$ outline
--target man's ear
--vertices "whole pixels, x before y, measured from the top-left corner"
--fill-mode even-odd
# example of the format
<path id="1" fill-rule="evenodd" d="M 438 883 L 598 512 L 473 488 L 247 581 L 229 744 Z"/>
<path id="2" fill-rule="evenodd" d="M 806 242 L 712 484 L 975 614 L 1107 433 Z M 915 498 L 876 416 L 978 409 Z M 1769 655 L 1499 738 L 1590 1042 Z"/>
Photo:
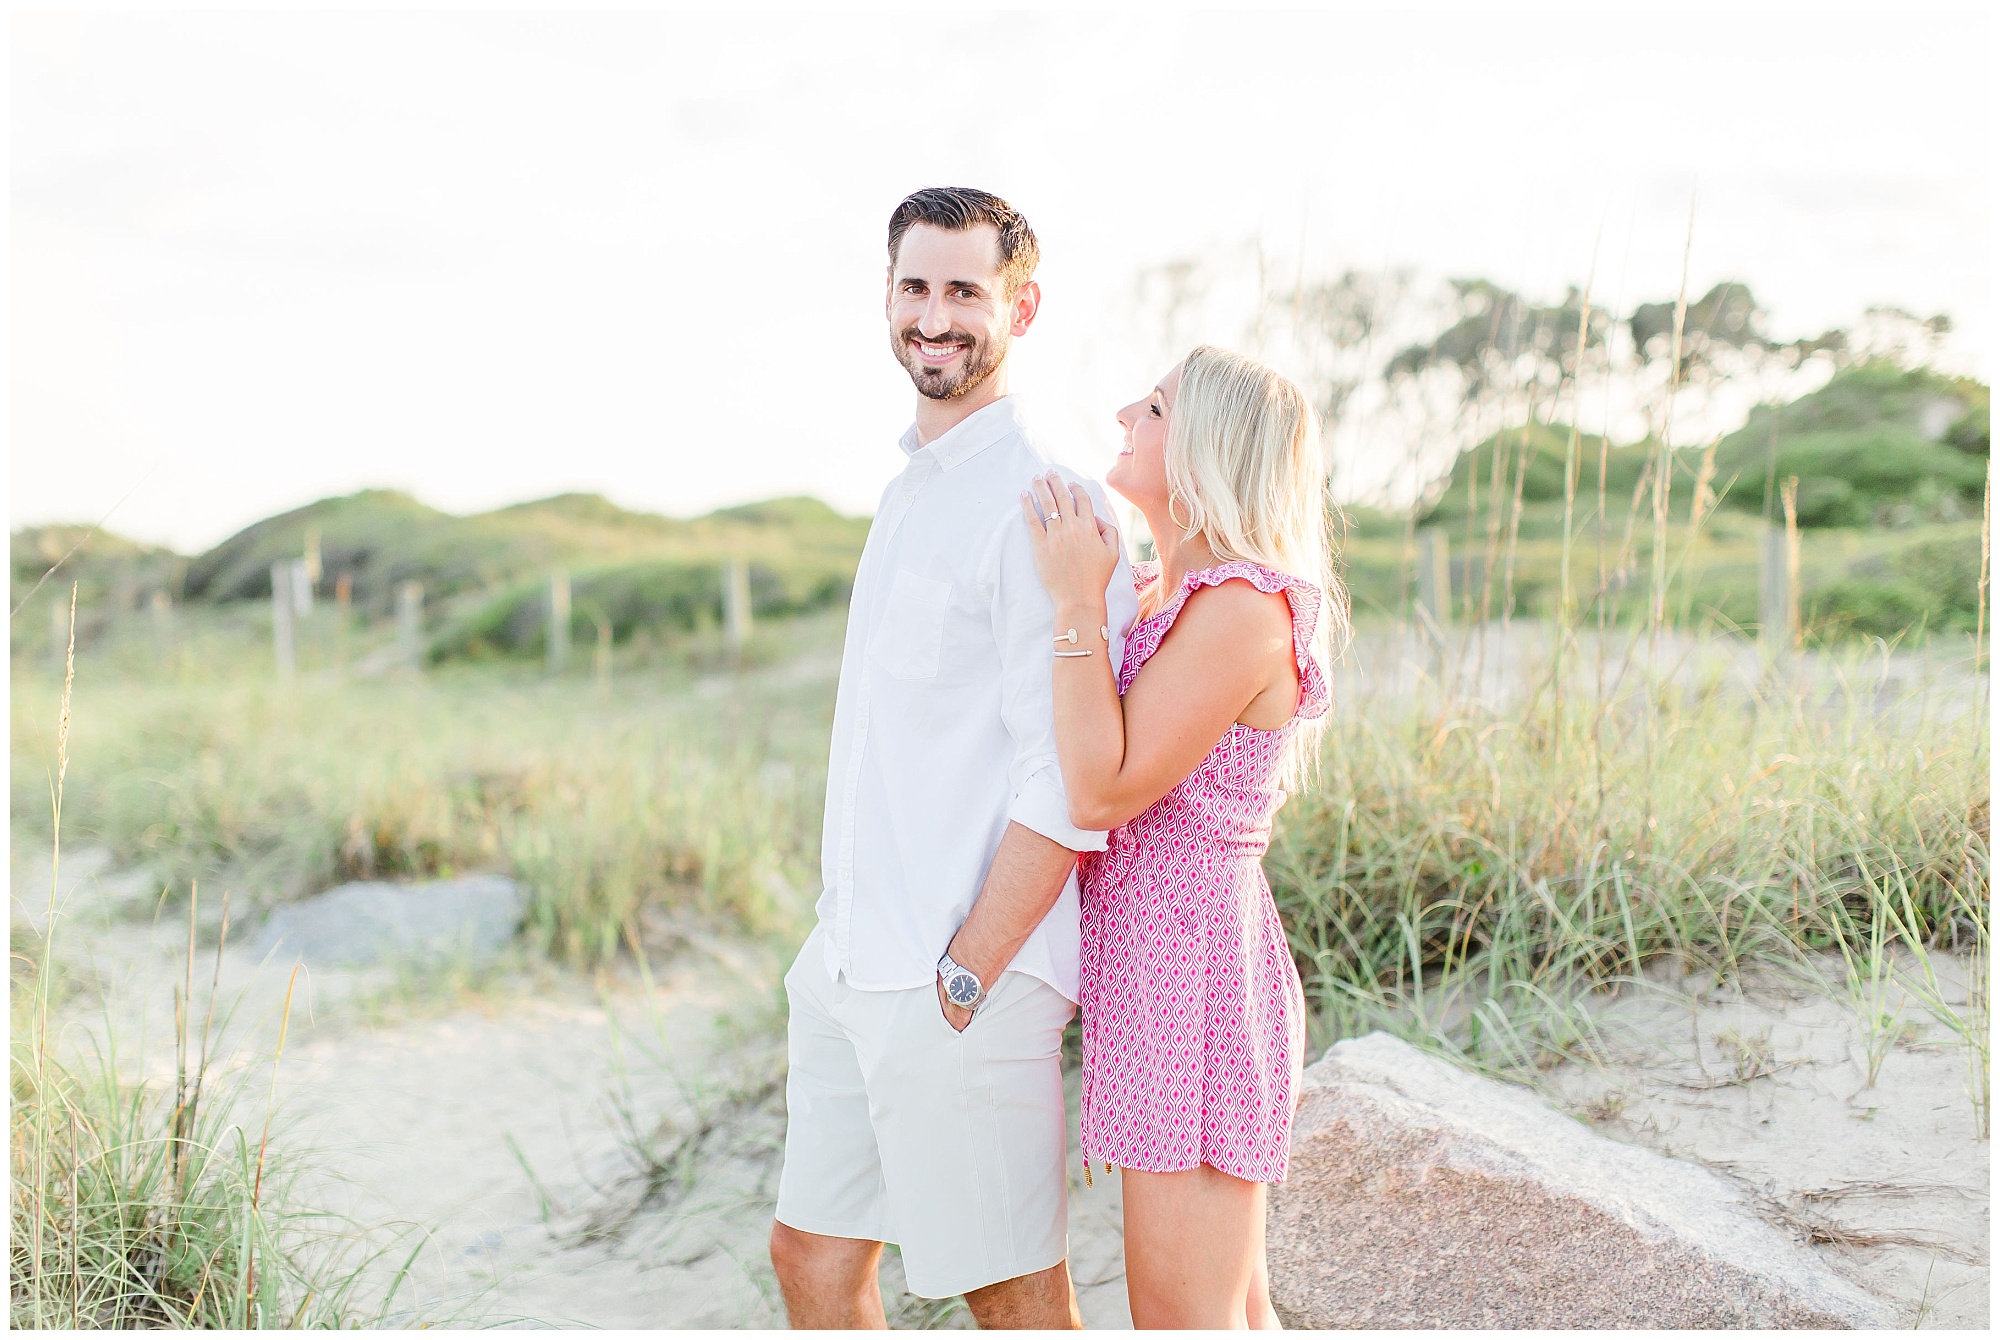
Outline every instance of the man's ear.
<path id="1" fill-rule="evenodd" d="M 1018 291 L 1012 302 L 1011 336 L 1017 337 L 1026 334 L 1038 313 L 1041 295 L 1038 284 L 1031 280 Z"/>
<path id="2" fill-rule="evenodd" d="M 893 303 L 895 276 L 895 269 L 893 263 L 885 269 L 884 310 L 885 318 L 889 313 Z"/>

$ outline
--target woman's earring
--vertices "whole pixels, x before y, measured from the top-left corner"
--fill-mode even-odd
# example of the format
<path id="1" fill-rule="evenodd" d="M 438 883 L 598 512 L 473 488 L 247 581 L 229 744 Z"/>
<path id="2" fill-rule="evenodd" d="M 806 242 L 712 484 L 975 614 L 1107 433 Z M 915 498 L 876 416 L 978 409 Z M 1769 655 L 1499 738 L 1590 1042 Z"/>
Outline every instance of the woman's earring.
<path id="1" fill-rule="evenodd" d="M 1170 493 L 1168 511 L 1170 520 L 1185 531 L 1192 535 L 1192 526 L 1190 522 L 1183 522 L 1177 515 L 1175 509 L 1179 499 L 1179 495 Z"/>

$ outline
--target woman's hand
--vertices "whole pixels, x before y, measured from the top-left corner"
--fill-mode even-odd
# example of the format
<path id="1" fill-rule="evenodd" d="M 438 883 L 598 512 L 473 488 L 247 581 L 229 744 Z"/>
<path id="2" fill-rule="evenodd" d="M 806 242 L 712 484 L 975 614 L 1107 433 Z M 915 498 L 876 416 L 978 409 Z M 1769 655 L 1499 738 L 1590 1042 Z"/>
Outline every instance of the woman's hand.
<path id="1" fill-rule="evenodd" d="M 1118 529 L 1094 513 L 1089 495 L 1082 485 L 1065 485 L 1058 474 L 1052 471 L 1035 478 L 1030 489 L 1021 494 L 1022 511 L 1030 532 L 1036 569 L 1059 614 L 1103 609 L 1106 591 L 1122 551 Z"/>

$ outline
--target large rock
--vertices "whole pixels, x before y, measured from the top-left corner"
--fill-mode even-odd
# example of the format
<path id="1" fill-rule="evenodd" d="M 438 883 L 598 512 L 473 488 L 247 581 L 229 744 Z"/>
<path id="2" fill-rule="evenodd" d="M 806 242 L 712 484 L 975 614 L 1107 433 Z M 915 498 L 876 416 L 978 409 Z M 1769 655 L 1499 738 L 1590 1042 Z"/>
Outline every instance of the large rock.
<path id="1" fill-rule="evenodd" d="M 362 966 L 392 960 L 432 960 L 461 956 L 477 961 L 490 959 L 515 936 L 528 907 L 528 891 L 512 879 L 498 875 L 476 875 L 455 879 L 406 885 L 354 881 L 300 902 L 274 909 L 254 945 L 258 954 L 296 958 L 312 966 Z"/>
<path id="2" fill-rule="evenodd" d="M 1293 1135 L 1289 1181 L 1271 1191 L 1268 1231 L 1272 1301 L 1289 1327 L 1312 1328 L 1852 1328 L 1887 1324 L 1884 1309 L 1798 1244 L 1754 1215 L 1739 1191 L 1714 1171 L 1605 1138 L 1525 1091 L 1468 1074 L 1384 1033 L 1339 1042 L 1306 1075 Z"/>

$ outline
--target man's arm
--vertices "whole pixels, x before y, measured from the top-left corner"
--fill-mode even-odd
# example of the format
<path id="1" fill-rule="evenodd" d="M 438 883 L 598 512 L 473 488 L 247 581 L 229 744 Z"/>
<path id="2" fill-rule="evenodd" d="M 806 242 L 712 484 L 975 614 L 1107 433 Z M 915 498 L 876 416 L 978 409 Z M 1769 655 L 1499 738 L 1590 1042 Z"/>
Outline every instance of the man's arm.
<path id="1" fill-rule="evenodd" d="M 993 635 L 1001 664 L 1000 713 L 1012 741 L 1010 821 L 972 909 L 948 950 L 990 990 L 1060 895 L 1079 851 L 1104 849 L 1106 834 L 1073 825 L 1060 771 L 1053 720 L 1053 604 L 1036 573 L 1029 536 L 1009 508 L 1000 524 L 982 565 L 991 584 Z M 953 1026 L 962 1029 L 972 1016 L 945 1000 L 939 982 L 940 999 Z M 1111 581 L 1130 605 L 1130 570 L 1121 562 Z M 1120 639 L 1129 615 L 1119 625 Z"/>
<path id="2" fill-rule="evenodd" d="M 1017 822 L 1009 822 L 970 914 L 950 943 L 949 952 L 954 961 L 973 972 L 990 989 L 1059 897 L 1077 857 L 1075 852 Z M 952 1026 L 962 1031 L 973 1015 L 945 998 L 941 980 L 938 984 L 939 999 Z"/>

